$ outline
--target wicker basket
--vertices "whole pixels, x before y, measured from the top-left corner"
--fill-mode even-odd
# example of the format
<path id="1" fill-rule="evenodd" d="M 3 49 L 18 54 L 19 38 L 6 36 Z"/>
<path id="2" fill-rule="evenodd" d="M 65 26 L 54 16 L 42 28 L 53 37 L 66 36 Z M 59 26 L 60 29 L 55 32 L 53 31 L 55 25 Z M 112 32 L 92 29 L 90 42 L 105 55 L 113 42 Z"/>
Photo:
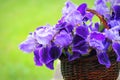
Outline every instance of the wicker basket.
<path id="1" fill-rule="evenodd" d="M 61 69 L 62 75 L 64 80 L 117 80 L 119 73 L 118 63 L 116 61 L 116 54 L 115 56 L 114 52 L 110 52 L 112 53 L 109 53 L 109 57 L 111 61 L 111 65 L 112 64 L 110 68 L 106 68 L 106 67 L 98 63 L 98 61 L 96 55 L 90 55 L 86 57 L 82 57 L 73 61 L 68 61 L 68 58 L 63 55 L 60 57 L 61 63 Z"/>

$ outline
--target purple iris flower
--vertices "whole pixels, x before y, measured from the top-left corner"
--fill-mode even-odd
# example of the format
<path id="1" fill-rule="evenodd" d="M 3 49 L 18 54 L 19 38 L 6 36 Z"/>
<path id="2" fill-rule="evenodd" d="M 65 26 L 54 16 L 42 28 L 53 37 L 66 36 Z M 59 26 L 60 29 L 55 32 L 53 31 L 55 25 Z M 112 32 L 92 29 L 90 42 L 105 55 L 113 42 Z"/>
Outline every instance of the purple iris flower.
<path id="1" fill-rule="evenodd" d="M 99 32 L 92 32 L 91 34 L 90 32 L 89 40 L 90 41 L 88 41 L 90 46 L 96 50 L 99 63 L 105 65 L 106 65 L 107 68 L 109 68 L 111 64 L 107 54 L 107 51 L 109 44 L 104 44 L 108 42 L 104 41 L 106 40 L 105 37 L 106 39 L 105 35 Z"/>
<path id="2" fill-rule="evenodd" d="M 97 11 L 96 15 L 100 18 L 101 22 L 97 22 L 95 23 L 92 21 L 93 19 L 94 14 L 91 13 L 91 12 L 87 10 L 89 9 L 86 3 L 81 4 L 78 6 L 69 1 L 66 2 L 65 6 L 62 11 L 63 14 L 62 17 L 55 26 L 51 26 L 49 25 L 38 27 L 33 33 L 29 34 L 29 35 L 26 40 L 21 43 L 19 47 L 21 50 L 27 53 L 29 53 L 33 52 L 34 54 L 34 61 L 37 66 L 41 66 L 45 65 L 46 67 L 50 69 L 54 69 L 54 62 L 55 60 L 60 58 L 63 54 L 68 57 L 68 60 L 71 61 L 81 57 L 82 56 L 91 54 L 90 50 L 94 51 L 94 52 L 96 55 L 100 64 L 104 65 L 108 68 L 109 68 L 111 64 L 109 58 L 107 54 L 109 51 L 110 50 L 109 47 L 112 46 L 112 48 L 115 52 L 117 56 L 117 61 L 120 61 L 120 10 L 120 4 L 119 6 L 120 0 L 96 0 L 95 3 L 95 10 Z M 109 25 L 109 29 L 107 29 L 103 28 L 102 31 L 100 30 L 101 24 L 106 27 L 107 24 L 108 27 Z M 108 5 L 107 7 L 107 2 L 110 2 L 110 9 Z M 105 25 L 105 24 L 102 23 L 108 23 Z M 94 10 L 93 9 L 93 13 L 94 13 Z"/>
<path id="3" fill-rule="evenodd" d="M 92 18 L 92 17 L 91 13 L 87 13 L 86 11 L 87 7 L 87 5 L 88 4 L 84 3 L 78 6 L 76 6 L 73 4 L 70 3 L 72 2 L 67 2 L 65 7 L 63 8 L 63 12 L 64 22 L 68 22 L 67 23 L 72 25 L 73 26 L 78 26 L 83 24 L 83 21 L 86 17 L 87 19 L 87 20 Z M 84 17 L 85 17 L 85 18 L 84 19 Z"/>

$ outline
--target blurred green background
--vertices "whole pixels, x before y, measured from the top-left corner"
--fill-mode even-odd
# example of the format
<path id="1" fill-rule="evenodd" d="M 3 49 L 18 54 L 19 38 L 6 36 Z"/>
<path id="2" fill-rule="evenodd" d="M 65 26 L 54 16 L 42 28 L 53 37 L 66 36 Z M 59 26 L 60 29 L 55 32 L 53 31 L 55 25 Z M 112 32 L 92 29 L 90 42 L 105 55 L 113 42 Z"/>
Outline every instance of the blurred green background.
<path id="1" fill-rule="evenodd" d="M 52 25 L 56 24 L 57 22 L 60 18 L 62 14 L 61 12 L 63 7 L 66 0 L 0 0 L 0 36 L 1 34 L 0 41 L 0 80 L 51 80 L 51 79 L 53 76 L 54 71 L 50 70 L 45 67 L 38 67 L 34 65 L 33 56 L 33 54 L 25 54 L 21 51 L 18 48 L 19 43 L 24 40 L 25 40 L 29 32 L 31 32 L 35 30 L 35 28 L 41 25 L 45 25 L 48 23 Z M 70 0 L 72 1 L 76 4 L 80 4 L 83 2 L 85 2 L 89 4 L 89 7 L 92 7 L 93 3 L 94 0 Z"/>

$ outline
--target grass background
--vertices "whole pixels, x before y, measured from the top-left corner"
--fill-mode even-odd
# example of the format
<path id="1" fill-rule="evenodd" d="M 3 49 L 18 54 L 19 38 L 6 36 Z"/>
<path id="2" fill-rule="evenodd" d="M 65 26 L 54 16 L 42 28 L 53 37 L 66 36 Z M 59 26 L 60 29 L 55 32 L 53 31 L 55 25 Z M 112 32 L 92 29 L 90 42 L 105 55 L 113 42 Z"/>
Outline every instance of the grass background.
<path id="1" fill-rule="evenodd" d="M 50 23 L 52 25 L 56 24 L 59 19 L 61 16 L 61 12 L 63 5 L 64 7 L 64 2 L 67 0 L 0 0 L 0 36 L 1 34 L 0 41 L 0 80 L 50 80 L 53 76 L 54 71 L 52 71 L 48 69 L 45 67 L 38 67 L 34 65 L 33 56 L 33 54 L 25 54 L 21 51 L 18 48 L 19 43 L 24 40 L 27 37 L 28 33 L 34 31 L 36 27 L 40 26 L 41 25 L 45 25 L 48 23 Z M 79 3 L 85 2 L 89 4 L 89 7 L 92 7 L 93 3 L 94 0 L 71 0 L 76 4 L 81 4 Z"/>

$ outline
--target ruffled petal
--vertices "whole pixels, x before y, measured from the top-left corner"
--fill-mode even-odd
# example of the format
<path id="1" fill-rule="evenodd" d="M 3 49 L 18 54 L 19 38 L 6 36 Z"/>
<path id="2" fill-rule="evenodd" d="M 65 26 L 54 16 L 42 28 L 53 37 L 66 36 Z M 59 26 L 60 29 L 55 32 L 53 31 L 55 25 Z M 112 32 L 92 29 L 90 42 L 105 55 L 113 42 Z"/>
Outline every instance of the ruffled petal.
<path id="1" fill-rule="evenodd" d="M 65 4 L 65 6 L 62 11 L 63 15 L 64 16 L 68 15 L 70 12 L 75 10 L 76 9 L 76 5 L 69 1 L 68 0 Z"/>
<path id="2" fill-rule="evenodd" d="M 64 31 L 59 32 L 61 33 L 59 34 L 55 37 L 54 43 L 59 46 L 64 47 L 68 46 L 72 41 L 72 36 L 70 34 L 63 30 Z"/>
<path id="3" fill-rule="evenodd" d="M 41 26 L 41 28 L 37 28 L 35 32 L 34 31 L 34 35 L 39 44 L 46 45 L 50 43 L 50 42 L 53 38 L 53 36 L 54 36 L 56 32 L 53 26 L 47 25 L 45 26 Z"/>
<path id="4" fill-rule="evenodd" d="M 29 35 L 26 40 L 22 42 L 19 46 L 20 50 L 25 51 L 23 52 L 29 53 L 33 51 L 35 46 L 35 40 L 32 35 Z"/>
<path id="5" fill-rule="evenodd" d="M 79 24 L 83 24 L 83 20 L 82 22 L 83 17 L 78 10 L 75 10 L 75 11 L 68 13 L 70 14 L 65 17 L 65 22 L 67 22 L 67 23 L 72 25 L 73 26 L 78 26 Z"/>

